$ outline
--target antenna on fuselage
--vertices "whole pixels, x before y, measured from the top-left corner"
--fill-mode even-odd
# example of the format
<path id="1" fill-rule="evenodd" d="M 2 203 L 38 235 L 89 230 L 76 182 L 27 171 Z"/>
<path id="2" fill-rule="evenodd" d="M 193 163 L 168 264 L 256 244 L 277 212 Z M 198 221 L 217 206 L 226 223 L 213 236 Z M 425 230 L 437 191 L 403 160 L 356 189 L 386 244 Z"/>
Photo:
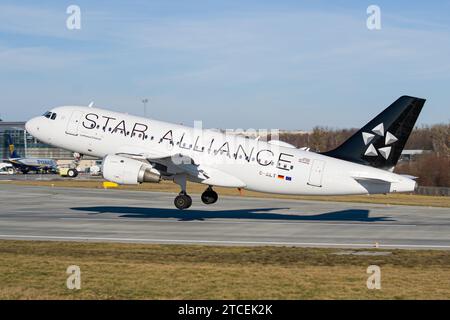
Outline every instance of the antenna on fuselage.
<path id="1" fill-rule="evenodd" d="M 88 107 L 91 108 L 93 107 L 94 103 L 94 101 L 93 101 L 89 103 Z"/>

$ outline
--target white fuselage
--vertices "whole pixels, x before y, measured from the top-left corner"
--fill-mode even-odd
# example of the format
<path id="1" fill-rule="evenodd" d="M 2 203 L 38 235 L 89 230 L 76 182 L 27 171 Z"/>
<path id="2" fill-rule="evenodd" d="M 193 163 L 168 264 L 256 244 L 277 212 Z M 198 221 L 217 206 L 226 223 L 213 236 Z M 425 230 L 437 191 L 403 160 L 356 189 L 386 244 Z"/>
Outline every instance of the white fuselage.
<path id="1" fill-rule="evenodd" d="M 27 123 L 27 130 L 38 139 L 51 145 L 87 155 L 102 158 L 108 155 L 121 154 L 166 154 L 175 155 L 180 154 L 189 158 L 207 172 L 211 173 L 208 178 L 201 179 L 187 176 L 189 180 L 206 184 L 229 187 L 238 187 L 256 191 L 284 194 L 325 195 L 366 194 L 414 191 L 415 181 L 403 176 L 379 169 L 333 158 L 312 152 L 281 146 L 236 135 L 228 135 L 218 131 L 199 129 L 110 111 L 103 109 L 75 106 L 64 106 L 51 110 L 58 115 L 54 120 L 43 117 L 34 118 Z M 161 161 L 167 168 L 167 178 L 177 174 L 177 167 Z"/>

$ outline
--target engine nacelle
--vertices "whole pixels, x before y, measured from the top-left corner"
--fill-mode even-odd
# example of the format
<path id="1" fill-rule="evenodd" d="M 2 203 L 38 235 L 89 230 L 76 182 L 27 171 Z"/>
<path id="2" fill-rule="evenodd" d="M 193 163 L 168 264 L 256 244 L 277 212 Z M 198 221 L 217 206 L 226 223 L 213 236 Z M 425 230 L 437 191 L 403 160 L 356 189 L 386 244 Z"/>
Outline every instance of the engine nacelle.
<path id="1" fill-rule="evenodd" d="M 157 183 L 162 179 L 159 171 L 155 169 L 149 164 L 133 159 L 116 155 L 107 155 L 103 161 L 103 177 L 107 180 L 120 184 L 137 184 L 147 182 Z"/>

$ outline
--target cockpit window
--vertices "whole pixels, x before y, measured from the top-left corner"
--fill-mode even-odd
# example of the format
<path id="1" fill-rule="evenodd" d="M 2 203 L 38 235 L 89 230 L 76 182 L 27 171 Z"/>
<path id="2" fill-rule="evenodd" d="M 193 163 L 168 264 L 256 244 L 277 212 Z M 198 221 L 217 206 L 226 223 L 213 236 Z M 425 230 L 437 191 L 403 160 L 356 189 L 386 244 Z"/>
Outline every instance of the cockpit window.
<path id="1" fill-rule="evenodd" d="M 58 114 L 48 111 L 44 113 L 43 116 L 49 119 L 54 120 L 56 119 L 57 115 Z"/>

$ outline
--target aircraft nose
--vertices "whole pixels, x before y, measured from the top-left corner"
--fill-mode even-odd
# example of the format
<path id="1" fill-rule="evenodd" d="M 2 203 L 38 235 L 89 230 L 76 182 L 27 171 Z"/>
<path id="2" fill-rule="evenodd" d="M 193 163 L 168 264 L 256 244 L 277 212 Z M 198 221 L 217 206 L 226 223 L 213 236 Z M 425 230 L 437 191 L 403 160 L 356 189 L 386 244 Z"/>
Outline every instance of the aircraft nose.
<path id="1" fill-rule="evenodd" d="M 32 135 L 35 136 L 36 134 L 39 130 L 39 118 L 33 118 L 26 122 L 25 127 L 26 131 Z"/>

